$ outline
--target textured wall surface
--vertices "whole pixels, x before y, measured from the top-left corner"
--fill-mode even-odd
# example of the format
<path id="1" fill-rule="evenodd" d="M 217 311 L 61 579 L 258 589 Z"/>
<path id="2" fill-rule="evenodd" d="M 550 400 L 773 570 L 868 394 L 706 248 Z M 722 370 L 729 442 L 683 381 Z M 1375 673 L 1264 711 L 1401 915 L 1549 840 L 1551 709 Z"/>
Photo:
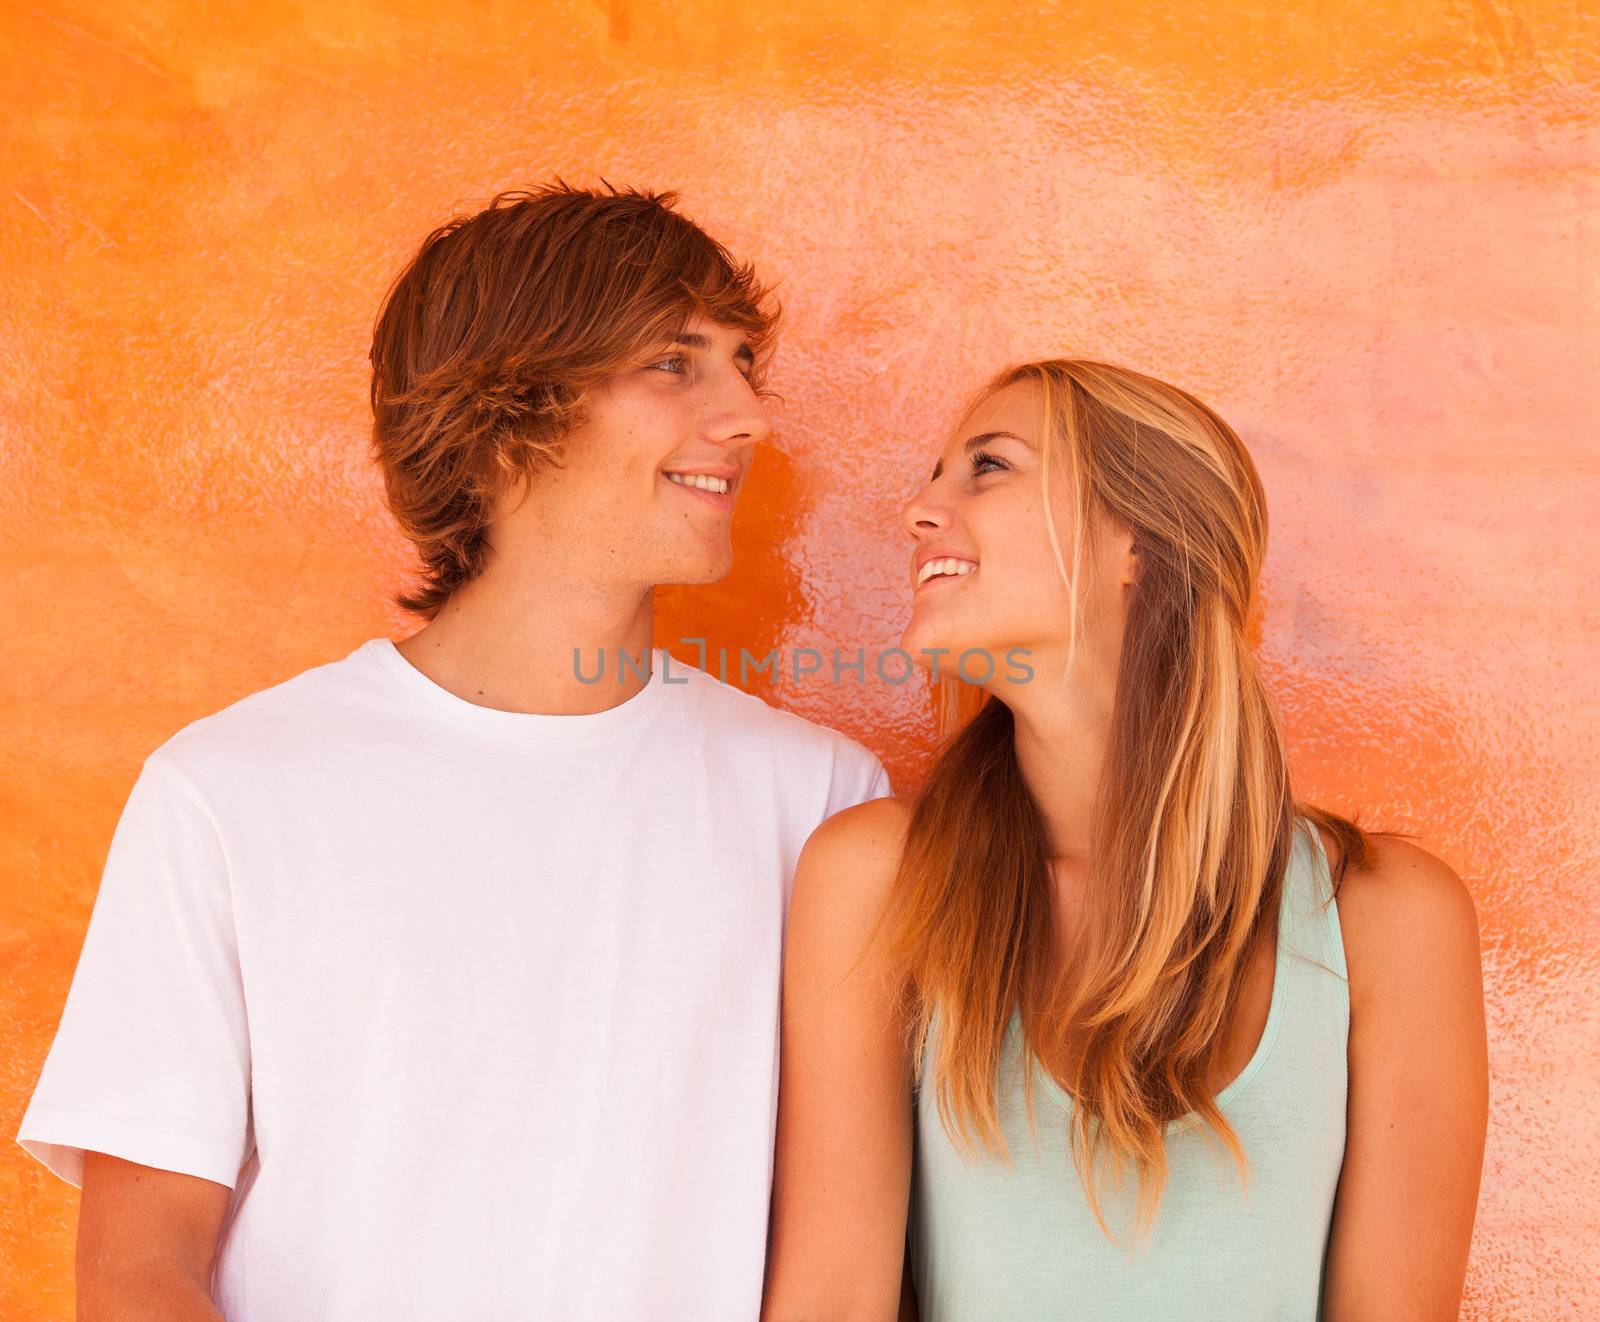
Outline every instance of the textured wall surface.
<path id="1" fill-rule="evenodd" d="M 716 588 L 663 594 L 659 640 L 699 633 L 724 646 L 889 646 L 905 618 L 905 540 L 893 520 L 956 401 L 987 371 L 1012 357 L 1073 351 L 1120 361 L 1192 388 L 1239 427 L 1260 463 L 1274 513 L 1262 647 L 1283 706 L 1302 792 L 1382 826 L 1413 830 L 1466 877 L 1481 907 L 1492 1038 L 1494 1107 L 1466 1315 L 1493 1319 L 1600 1317 L 1600 1151 L 1595 1046 L 1600 1040 L 1600 726 L 1596 713 L 1600 469 L 1593 400 L 1600 358 L 1600 44 L 1581 4 L 1512 0 L 1149 4 L 1111 22 L 1105 5 L 820 1 L 779 14 L 758 3 L 447 5 L 346 0 L 318 4 L 40 1 L 0 9 L 7 70 L 0 101 L 0 571 L 7 627 L 0 635 L 0 1316 L 20 1320 L 69 1318 L 75 1196 L 10 1144 L 64 997 L 114 821 L 143 755 L 186 722 L 406 622 L 386 600 L 409 564 L 365 461 L 365 345 L 380 294 L 406 253 L 438 220 L 503 188 L 555 175 L 679 187 L 686 210 L 781 281 L 789 319 L 774 382 L 788 402 L 737 521 L 738 570 Z M 773 690 L 769 696 L 864 738 L 908 784 L 931 746 L 925 694 L 913 685 Z"/>

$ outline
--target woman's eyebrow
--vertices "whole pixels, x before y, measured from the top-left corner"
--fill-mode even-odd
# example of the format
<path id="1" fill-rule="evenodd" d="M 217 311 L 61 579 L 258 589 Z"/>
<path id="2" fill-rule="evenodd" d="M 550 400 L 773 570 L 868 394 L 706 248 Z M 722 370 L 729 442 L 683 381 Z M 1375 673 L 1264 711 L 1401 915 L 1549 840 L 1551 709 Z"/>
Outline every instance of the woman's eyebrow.
<path id="1" fill-rule="evenodd" d="M 1023 438 L 1007 431 L 989 431 L 969 437 L 963 447 L 963 452 L 968 453 L 975 449 L 998 439 L 1013 439 L 1025 445 L 1029 444 Z M 942 460 L 935 464 L 930 480 L 937 480 L 943 470 Z"/>

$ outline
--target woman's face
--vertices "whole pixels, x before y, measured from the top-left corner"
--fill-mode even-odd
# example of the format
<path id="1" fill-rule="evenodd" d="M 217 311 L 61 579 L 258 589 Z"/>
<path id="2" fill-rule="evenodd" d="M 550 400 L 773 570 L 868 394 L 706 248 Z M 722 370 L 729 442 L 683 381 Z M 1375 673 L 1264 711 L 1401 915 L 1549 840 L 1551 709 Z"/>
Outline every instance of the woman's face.
<path id="1" fill-rule="evenodd" d="M 1003 692 L 1020 667 L 1007 661 L 1011 649 L 1027 649 L 1026 665 L 1054 674 L 1063 674 L 1070 626 L 1070 599 L 1050 543 L 1044 501 L 1047 494 L 1064 565 L 1071 571 L 1074 518 L 1070 475 L 1066 462 L 1053 455 L 1048 494 L 1041 488 L 1042 445 L 1040 389 L 1034 382 L 1019 382 L 993 393 L 971 412 L 938 457 L 931 479 L 902 509 L 902 523 L 915 540 L 908 577 L 913 611 L 900 643 L 920 665 L 942 676 L 956 673 L 982 687 Z M 1077 663 L 1114 671 L 1120 651 L 1126 583 L 1132 581 L 1131 537 L 1120 533 L 1106 519 L 1097 518 L 1084 546 L 1079 606 L 1084 626 Z M 992 671 L 994 682 L 984 682 L 984 671 Z"/>

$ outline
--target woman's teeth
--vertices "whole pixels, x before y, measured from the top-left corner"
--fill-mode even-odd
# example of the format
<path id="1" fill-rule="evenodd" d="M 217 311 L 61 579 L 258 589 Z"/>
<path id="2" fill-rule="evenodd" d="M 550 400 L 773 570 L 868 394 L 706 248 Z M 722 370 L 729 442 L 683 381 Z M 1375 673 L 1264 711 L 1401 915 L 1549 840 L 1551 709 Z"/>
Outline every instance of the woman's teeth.
<path id="1" fill-rule="evenodd" d="M 695 487 L 702 490 L 719 494 L 726 494 L 729 489 L 729 483 L 726 479 L 699 474 L 666 473 L 668 479 L 680 485 Z"/>
<path id="2" fill-rule="evenodd" d="M 976 569 L 977 565 L 973 562 L 950 558 L 929 561 L 920 568 L 916 586 L 920 586 L 934 576 L 943 575 L 964 576 Z"/>

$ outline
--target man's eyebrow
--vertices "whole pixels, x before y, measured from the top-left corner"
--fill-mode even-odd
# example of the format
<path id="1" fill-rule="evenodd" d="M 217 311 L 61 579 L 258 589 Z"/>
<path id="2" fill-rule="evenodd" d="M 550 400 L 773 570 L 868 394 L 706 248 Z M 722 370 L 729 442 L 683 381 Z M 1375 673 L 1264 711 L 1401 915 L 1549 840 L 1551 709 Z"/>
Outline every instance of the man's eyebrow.
<path id="1" fill-rule="evenodd" d="M 709 349 L 712 343 L 706 336 L 691 332 L 683 332 L 673 336 L 672 343 L 693 349 Z M 747 366 L 753 365 L 755 357 L 754 353 L 748 343 L 742 342 L 732 355 L 736 360 Z"/>
<path id="2" fill-rule="evenodd" d="M 969 437 L 963 447 L 963 453 L 969 453 L 973 450 L 998 439 L 1013 439 L 1025 445 L 1029 444 L 1023 438 L 1006 431 L 990 431 Z M 941 459 L 935 465 L 930 480 L 937 480 L 943 471 L 943 464 Z"/>

